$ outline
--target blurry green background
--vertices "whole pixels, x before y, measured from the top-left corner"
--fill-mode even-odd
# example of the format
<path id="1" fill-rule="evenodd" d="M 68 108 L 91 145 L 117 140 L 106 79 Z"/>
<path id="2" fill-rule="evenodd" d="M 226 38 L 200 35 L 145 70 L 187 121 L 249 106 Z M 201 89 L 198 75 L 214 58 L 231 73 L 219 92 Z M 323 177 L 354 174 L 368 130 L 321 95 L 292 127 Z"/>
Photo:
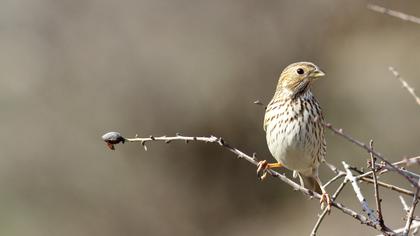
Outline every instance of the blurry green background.
<path id="1" fill-rule="evenodd" d="M 171 135 L 177 132 L 187 135 L 215 135 L 224 137 L 229 143 L 250 154 L 256 151 L 261 159 L 272 160 L 267 148 L 262 127 L 263 109 L 252 104 L 257 98 L 266 103 L 271 99 L 280 71 L 290 63 L 303 60 L 315 62 L 327 72 L 327 77 L 317 82 L 313 89 L 321 104 L 328 121 L 366 142 L 373 137 L 377 149 L 392 161 L 419 154 L 420 112 L 413 99 L 387 69 L 390 65 L 395 66 L 412 87 L 420 89 L 420 26 L 367 10 L 365 1 L 226 0 L 222 1 L 162 0 L 117 1 L 89 0 L 56 1 L 48 0 L 5 0 L 0 3 L 0 101 L 1 105 L 0 212 L 0 235 L 9 235 L 233 235 L 308 235 L 316 221 L 320 206 L 276 179 L 259 182 L 255 174 L 256 168 L 245 161 L 239 161 L 229 152 L 211 144 L 151 143 L 146 153 L 139 144 L 118 145 L 116 151 L 109 151 L 100 138 L 106 131 L 118 131 L 127 136 Z M 343 159 L 352 165 L 366 166 L 367 153 L 328 132 L 328 160 L 339 167 Z M 349 235 L 377 233 L 334 209 L 321 226 L 320 235 Z M 402 226 L 403 211 L 396 194 L 383 189 L 385 221 L 392 227 Z M 412 1 L 377 1 L 383 6 L 420 16 L 420 2 Z M 358 211 L 362 211 L 352 191 L 349 185 L 338 200 Z M 361 185 L 373 208 L 372 186 Z M 331 173 L 324 167 L 321 171 L 321 179 L 330 179 Z M 400 177 L 386 179 L 403 186 Z"/>

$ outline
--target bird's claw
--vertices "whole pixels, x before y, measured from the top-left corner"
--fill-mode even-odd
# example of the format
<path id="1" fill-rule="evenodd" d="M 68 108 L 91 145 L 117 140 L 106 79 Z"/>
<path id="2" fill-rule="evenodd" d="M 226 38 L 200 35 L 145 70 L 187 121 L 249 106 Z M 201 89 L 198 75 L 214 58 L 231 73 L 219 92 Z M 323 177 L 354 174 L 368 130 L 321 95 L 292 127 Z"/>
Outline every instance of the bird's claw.
<path id="1" fill-rule="evenodd" d="M 260 160 L 257 166 L 258 167 L 257 170 L 257 176 L 260 180 L 264 180 L 266 178 L 267 174 L 268 162 L 266 160 L 262 160 L 261 162 Z"/>
<path id="2" fill-rule="evenodd" d="M 321 207 L 322 210 L 323 208 L 324 210 L 325 206 L 328 213 L 329 214 L 331 210 L 332 202 L 331 198 L 328 193 L 324 192 L 325 193 L 322 193 L 320 201 Z"/>

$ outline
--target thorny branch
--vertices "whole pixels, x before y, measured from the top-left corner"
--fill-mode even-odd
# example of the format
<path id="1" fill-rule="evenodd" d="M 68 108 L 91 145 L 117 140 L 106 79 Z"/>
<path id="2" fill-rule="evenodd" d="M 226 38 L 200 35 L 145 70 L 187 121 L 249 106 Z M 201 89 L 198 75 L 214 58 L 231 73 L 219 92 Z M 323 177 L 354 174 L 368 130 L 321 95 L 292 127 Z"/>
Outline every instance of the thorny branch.
<path id="1" fill-rule="evenodd" d="M 391 170 L 395 171 L 408 180 L 413 186 L 420 187 L 418 181 L 414 179 L 408 174 L 396 166 L 391 163 L 387 160 L 379 153 L 375 151 L 369 147 L 364 143 L 348 135 L 343 132 L 343 129 L 339 129 L 335 128 L 329 123 L 325 123 L 324 126 L 331 130 L 334 133 L 346 139 L 352 143 L 364 149 L 370 153 L 375 157 L 379 159 L 383 162 L 384 162 L 386 167 L 387 167 Z"/>
<path id="2" fill-rule="evenodd" d="M 258 163 L 255 156 L 256 155 L 250 156 L 226 143 L 223 138 L 218 138 L 214 136 L 204 137 L 193 137 L 178 135 L 169 137 L 167 136 L 158 136 L 160 137 L 151 136 L 148 138 L 125 138 L 117 132 L 110 132 L 102 136 L 102 138 L 112 150 L 115 144 L 127 142 L 140 142 L 143 146 L 147 150 L 146 146 L 147 142 L 156 141 L 161 141 L 167 143 L 177 140 L 188 142 L 191 141 L 198 141 L 208 143 L 212 143 L 217 144 L 235 154 L 239 158 L 243 159 L 251 163 L 256 166 Z M 270 169 L 266 172 L 272 176 L 278 178 L 290 186 L 295 190 L 299 191 L 311 198 L 321 199 L 321 195 L 306 188 L 300 185 L 289 179 L 284 175 Z M 376 229 L 376 224 L 366 217 L 344 206 L 343 204 L 333 201 L 332 206 L 338 209 L 344 213 L 352 217 L 357 220 L 362 224 L 364 224 Z"/>
<path id="3" fill-rule="evenodd" d="M 158 141 L 169 143 L 176 140 L 188 142 L 193 141 L 197 141 L 217 144 L 222 147 L 237 155 L 237 157 L 241 158 L 255 165 L 259 164 L 254 155 L 250 156 L 241 151 L 224 141 L 224 139 L 213 136 L 205 137 L 195 137 L 183 136 L 179 134 L 175 136 L 158 136 L 160 137 L 151 136 L 147 138 L 141 138 L 137 137 L 133 138 L 125 138 L 116 132 L 112 132 L 105 134 L 102 138 L 112 150 L 115 144 L 127 142 L 140 142 L 147 152 L 147 142 Z M 378 227 L 378 223 L 376 217 L 372 213 L 367 210 L 368 214 L 373 219 L 370 219 L 344 206 L 344 205 L 333 200 L 332 206 L 338 209 L 344 213 L 351 216 L 363 224 L 365 224 L 380 231 L 386 235 L 392 235 L 392 230 L 386 228 Z M 268 170 L 268 174 L 281 180 L 290 186 L 295 190 L 299 191 L 312 198 L 320 199 L 321 196 L 317 193 L 303 187 L 289 179 L 284 175 L 272 170 Z M 344 171 L 339 171 L 337 175 L 330 180 L 326 185 L 346 175 Z M 315 230 L 315 233 L 325 215 L 321 214 L 318 225 Z M 336 192 L 333 199 L 337 197 L 341 190 Z M 347 177 L 343 182 L 343 183 L 347 181 Z M 352 176 L 355 180 L 356 177 Z"/>
<path id="4" fill-rule="evenodd" d="M 379 224 L 381 228 L 385 226 L 384 223 L 381 206 L 381 201 L 379 194 L 378 184 L 376 172 L 376 158 L 370 153 L 371 162 L 370 165 L 371 165 L 374 188 L 374 192 L 375 196 L 376 206 Z M 373 140 L 370 140 L 370 141 L 369 145 L 372 150 L 373 148 Z"/>
<path id="5" fill-rule="evenodd" d="M 347 175 L 346 174 L 346 179 L 350 181 L 351 183 L 357 198 L 358 199 L 362 206 L 363 211 L 366 212 L 369 218 L 375 225 L 378 224 L 379 224 L 379 222 L 375 214 L 371 208 L 369 208 L 367 201 L 364 197 L 362 193 L 360 188 L 357 183 L 357 180 L 352 173 L 350 169 L 350 167 L 347 163 L 343 161 L 342 163 L 346 171 Z"/>
<path id="6" fill-rule="evenodd" d="M 414 211 L 418 202 L 419 187 L 417 187 L 416 190 L 415 195 L 413 198 L 412 204 L 408 211 L 406 224 L 402 234 L 404 236 L 408 236 L 408 234 L 410 230 L 413 219 L 414 213 Z"/>

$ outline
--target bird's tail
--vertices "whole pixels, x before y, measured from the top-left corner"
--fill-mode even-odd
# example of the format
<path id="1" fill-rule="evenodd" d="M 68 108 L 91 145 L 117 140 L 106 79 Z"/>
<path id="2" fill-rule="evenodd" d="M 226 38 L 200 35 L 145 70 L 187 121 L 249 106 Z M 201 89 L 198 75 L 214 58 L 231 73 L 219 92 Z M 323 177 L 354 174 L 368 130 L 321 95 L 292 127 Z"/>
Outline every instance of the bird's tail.
<path id="1" fill-rule="evenodd" d="M 301 175 L 303 174 L 299 174 L 300 181 L 301 185 L 308 189 L 318 193 L 321 194 L 322 194 L 322 191 L 320 186 L 314 177 L 306 176 Z"/>

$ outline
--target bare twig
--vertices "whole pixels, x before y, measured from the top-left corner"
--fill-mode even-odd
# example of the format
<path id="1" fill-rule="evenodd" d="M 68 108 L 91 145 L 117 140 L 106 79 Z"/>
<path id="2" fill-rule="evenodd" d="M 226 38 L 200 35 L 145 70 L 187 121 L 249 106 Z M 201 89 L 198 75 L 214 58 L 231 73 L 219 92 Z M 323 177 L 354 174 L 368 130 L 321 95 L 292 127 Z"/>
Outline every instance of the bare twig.
<path id="1" fill-rule="evenodd" d="M 408 190 L 400 187 L 379 181 L 377 181 L 378 186 L 380 186 L 391 190 L 394 191 L 405 194 L 410 196 L 414 196 L 414 192 Z M 360 180 L 364 182 L 373 184 L 374 182 L 372 178 L 365 176 L 368 176 L 372 174 L 372 171 L 371 171 L 364 173 L 360 170 L 355 167 L 350 167 L 350 169 L 355 171 L 360 174 L 359 175 L 354 177 L 358 180 Z M 377 172 L 377 177 L 380 173 L 381 174 L 385 173 L 389 170 L 385 169 L 380 172 Z"/>
<path id="2" fill-rule="evenodd" d="M 403 158 L 403 160 L 393 163 L 393 165 L 399 165 L 403 164 L 408 165 L 416 164 L 420 164 L 420 156 L 416 156 L 416 157 L 407 158 Z"/>
<path id="3" fill-rule="evenodd" d="M 350 167 L 347 163 L 343 161 L 342 163 L 345 169 L 347 174 L 346 179 L 348 179 L 351 183 L 355 193 L 356 193 L 356 196 L 361 204 L 363 210 L 368 216 L 374 224 L 379 224 L 378 218 L 376 216 L 374 212 L 368 205 L 367 201 L 364 197 L 357 183 L 357 180 L 352 173 L 350 169 Z"/>
<path id="4" fill-rule="evenodd" d="M 420 156 L 415 156 L 417 157 L 405 158 L 400 161 L 392 163 L 392 165 L 396 166 L 396 167 L 404 164 L 408 166 L 415 164 L 420 164 Z M 379 168 L 384 170 L 379 171 L 381 172 L 377 172 L 377 175 L 381 175 L 389 171 L 387 170 L 389 169 L 383 169 L 384 165 L 382 164 L 376 164 L 378 168 Z M 368 172 L 356 176 L 357 179 L 360 179 L 364 177 L 372 175 L 373 172 L 372 171 L 368 171 Z M 400 168 L 403 172 L 407 172 L 408 171 Z M 411 175 L 415 174 L 411 172 Z"/>
<path id="5" fill-rule="evenodd" d="M 148 138 L 123 138 L 119 133 L 115 132 L 110 132 L 103 136 L 104 141 L 109 145 L 111 141 L 113 145 L 124 142 L 140 142 L 143 146 L 146 145 L 146 142 L 155 141 L 160 141 L 168 143 L 168 142 L 177 140 L 186 141 L 198 141 L 208 143 L 213 143 L 225 148 L 236 155 L 236 156 L 249 162 L 256 166 L 258 165 L 258 163 L 253 156 L 250 156 L 226 143 L 223 138 L 218 138 L 214 136 L 206 137 L 195 137 L 183 136 L 179 135 L 170 137 L 164 136 L 156 137 L 152 136 Z M 305 188 L 300 185 L 289 179 L 283 174 L 281 174 L 271 169 L 266 172 L 272 176 L 278 178 L 290 186 L 295 190 L 299 191 L 304 194 L 312 198 L 321 199 L 321 195 Z M 334 201 L 330 204 L 334 207 L 338 209 L 342 212 L 352 217 L 357 220 L 362 224 L 364 224 L 376 229 L 376 224 L 366 217 L 344 206 L 343 204 Z M 107 137 L 112 137 L 111 140 L 105 138 Z M 112 140 L 114 140 L 121 140 L 118 142 Z"/>
<path id="6" fill-rule="evenodd" d="M 376 172 L 376 158 L 372 155 L 374 154 L 370 153 L 371 161 L 371 166 L 374 185 L 375 198 L 377 211 L 378 218 L 379 224 L 382 227 L 384 227 L 384 223 L 381 206 L 381 201 L 379 194 L 377 179 Z M 373 151 L 373 140 L 370 140 L 369 146 Z"/>
<path id="7" fill-rule="evenodd" d="M 415 164 L 420 164 L 420 156 L 416 156 L 418 157 L 406 158 L 403 159 L 403 160 L 398 163 L 399 164 L 406 164 L 408 166 Z"/>
<path id="8" fill-rule="evenodd" d="M 322 159 L 322 163 L 324 163 L 330 170 L 336 174 L 340 174 L 340 170 L 338 170 L 338 168 L 332 164 L 328 162 L 324 159 L 323 161 Z"/>
<path id="9" fill-rule="evenodd" d="M 411 171 L 409 171 L 403 167 L 394 166 L 397 168 L 402 172 L 409 176 L 414 180 L 416 180 L 420 179 L 420 175 Z M 379 174 L 383 174 L 387 172 L 388 171 L 393 171 L 394 169 L 386 165 L 378 165 L 378 164 L 376 165 L 380 167 L 378 168 L 385 168 L 378 173 Z"/>
<path id="10" fill-rule="evenodd" d="M 410 196 L 414 196 L 415 193 L 406 189 L 393 185 L 379 181 L 377 181 L 378 186 L 380 186 L 388 189 L 394 191 Z M 373 184 L 374 183 L 373 179 L 366 177 L 364 177 L 359 180 L 365 181 L 364 182 Z"/>
<path id="11" fill-rule="evenodd" d="M 408 234 L 410 230 L 413 219 L 414 211 L 416 206 L 418 202 L 418 196 L 419 190 L 420 188 L 418 186 L 416 189 L 415 196 L 413 198 L 412 204 L 407 215 L 407 219 L 406 224 L 403 231 L 402 235 L 404 236 L 408 236 Z"/>
<path id="12" fill-rule="evenodd" d="M 327 214 L 328 213 L 328 209 L 326 207 L 321 214 L 322 215 L 319 215 L 318 219 L 310 235 L 313 236 L 315 236 L 318 229 L 324 218 Z M 338 196 L 341 192 L 346 184 L 348 180 L 346 178 L 337 189 L 336 191 L 331 198 L 333 202 Z M 342 176 L 338 175 L 335 177 L 340 176 L 340 177 Z"/>
<path id="13" fill-rule="evenodd" d="M 413 229 L 412 236 L 418 235 L 417 234 L 419 229 L 420 228 L 416 227 Z M 413 227 L 412 226 L 412 228 L 413 228 Z"/>
<path id="14" fill-rule="evenodd" d="M 392 170 L 397 172 L 405 178 L 414 186 L 418 187 L 419 185 L 418 181 L 415 180 L 410 176 L 405 173 L 396 166 L 395 166 L 384 158 L 381 154 L 375 151 L 370 148 L 364 143 L 358 140 L 357 140 L 350 136 L 344 133 L 342 129 L 337 129 L 333 127 L 330 123 L 324 123 L 324 126 L 331 130 L 332 131 L 336 134 L 346 139 L 352 143 L 364 149 L 382 161 Z"/>
<path id="15" fill-rule="evenodd" d="M 345 174 L 347 173 L 340 171 L 339 173 L 323 185 L 323 188 L 325 188 L 337 180 L 347 175 Z"/>
<path id="16" fill-rule="evenodd" d="M 403 233 L 404 229 L 404 228 L 405 227 L 394 230 L 394 235 L 401 235 Z M 416 221 L 415 223 L 414 221 L 411 227 L 411 229 L 416 229 L 420 227 L 420 222 Z M 382 234 L 378 235 L 376 236 L 382 236 Z"/>
<path id="17" fill-rule="evenodd" d="M 403 206 L 403 208 L 406 214 L 408 213 L 410 209 L 409 209 L 408 205 L 402 196 L 399 196 L 401 202 Z"/>
<path id="18" fill-rule="evenodd" d="M 399 73 L 395 68 L 390 66 L 389 69 L 397 79 L 401 82 L 403 87 L 412 95 L 415 100 L 418 106 L 419 104 L 420 106 L 420 99 L 416 94 L 414 88 L 413 88 L 403 79 Z M 420 20 L 419 17 L 418 19 Z"/>
<path id="19" fill-rule="evenodd" d="M 367 7 L 369 9 L 373 11 L 391 16 L 398 18 L 402 20 L 407 21 L 418 24 L 420 24 L 420 18 L 419 18 L 415 16 L 409 15 L 405 13 L 390 9 L 385 8 L 381 6 L 372 4 L 368 4 Z"/>

